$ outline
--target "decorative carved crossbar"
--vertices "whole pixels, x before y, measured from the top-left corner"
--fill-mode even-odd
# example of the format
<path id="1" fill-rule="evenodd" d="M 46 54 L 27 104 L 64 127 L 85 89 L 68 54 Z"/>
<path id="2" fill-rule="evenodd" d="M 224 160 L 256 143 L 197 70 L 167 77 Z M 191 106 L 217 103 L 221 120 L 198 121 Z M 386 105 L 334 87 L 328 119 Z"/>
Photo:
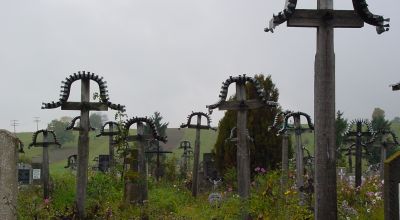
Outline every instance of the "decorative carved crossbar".
<path id="1" fill-rule="evenodd" d="M 33 147 L 31 146 L 40 147 L 47 147 L 50 145 L 59 145 L 57 146 L 61 147 L 61 145 L 58 141 L 56 135 L 53 130 L 41 129 L 43 130 L 39 130 L 33 133 L 32 139 L 32 143 L 29 144 L 28 148 Z M 39 134 L 47 135 L 49 134 L 51 135 L 53 139 L 51 141 L 47 141 L 39 142 L 38 143 L 37 138 Z"/>

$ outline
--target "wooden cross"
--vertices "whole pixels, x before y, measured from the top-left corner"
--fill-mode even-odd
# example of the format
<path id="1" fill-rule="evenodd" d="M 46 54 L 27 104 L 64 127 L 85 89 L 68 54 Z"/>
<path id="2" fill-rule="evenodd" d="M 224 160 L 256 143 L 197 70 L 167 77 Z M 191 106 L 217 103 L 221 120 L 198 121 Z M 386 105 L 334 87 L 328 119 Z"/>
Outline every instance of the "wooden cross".
<path id="1" fill-rule="evenodd" d="M 157 148 L 157 150 L 150 151 L 146 151 L 145 153 L 150 154 L 156 154 L 156 180 L 159 181 L 159 177 L 161 176 L 161 172 L 160 159 L 160 155 L 163 154 L 172 153 L 172 151 L 164 151 L 160 150 L 160 146 L 158 141 L 156 142 Z"/>
<path id="2" fill-rule="evenodd" d="M 382 180 L 384 177 L 384 162 L 387 158 L 387 151 L 392 148 L 399 145 L 399 143 L 397 137 L 393 131 L 387 130 L 381 130 L 377 132 L 377 133 L 381 135 L 381 153 L 380 172 L 380 176 Z M 391 139 L 391 140 L 389 139 L 390 137 Z"/>
<path id="3" fill-rule="evenodd" d="M 52 145 L 56 145 L 60 146 L 62 145 L 58 142 L 55 134 L 54 131 L 48 130 L 39 130 L 33 133 L 32 142 L 29 146 L 30 147 L 34 146 L 37 147 L 41 147 L 43 148 L 42 161 L 42 174 L 44 199 L 48 199 L 49 197 L 49 185 L 50 187 L 49 180 L 50 180 L 49 173 L 49 161 L 48 146 Z M 37 142 L 37 137 L 41 132 L 43 135 L 43 142 Z M 51 134 L 54 140 L 50 140 L 49 136 L 47 135 Z"/>
<path id="4" fill-rule="evenodd" d="M 355 153 L 356 160 L 355 169 L 355 187 L 357 187 L 361 186 L 362 179 L 362 149 L 363 145 L 366 148 L 368 144 L 372 143 L 373 142 L 375 137 L 375 133 L 372 128 L 371 124 L 366 120 L 362 120 L 358 119 L 353 121 L 349 124 L 347 131 L 343 134 L 348 138 L 351 137 L 355 137 L 356 138 L 355 143 L 356 152 Z M 363 137 L 369 137 L 370 139 L 369 141 L 365 142 L 362 141 Z M 368 131 L 363 131 L 363 124 L 367 127 Z M 356 130 L 351 130 L 354 125 L 356 126 Z"/>
<path id="5" fill-rule="evenodd" d="M 249 197 L 250 193 L 250 151 L 247 142 L 247 114 L 248 110 L 253 109 L 276 106 L 278 104 L 267 100 L 264 90 L 256 79 L 245 75 L 240 75 L 237 77 L 232 77 L 232 76 L 223 83 L 220 94 L 220 99 L 217 103 L 207 106 L 211 114 L 213 109 L 217 108 L 220 110 L 232 110 L 237 111 L 237 136 L 238 140 L 237 155 L 237 166 L 238 188 L 238 193 L 240 197 L 245 199 Z M 246 83 L 248 82 L 254 85 L 256 90 L 257 98 L 258 99 L 246 100 Z M 236 100 L 230 101 L 226 101 L 229 85 L 236 82 Z"/>
<path id="6" fill-rule="evenodd" d="M 388 30 L 388 24 L 384 24 L 390 19 L 385 19 L 381 16 L 372 14 L 368 9 L 368 5 L 365 0 L 352 0 L 354 10 L 333 10 L 333 0 L 317 0 L 317 10 L 296 10 L 297 0 L 286 0 L 286 8 L 276 16 L 274 15 L 270 22 L 270 26 L 265 31 L 273 31 L 276 26 L 287 21 L 288 27 L 310 27 L 317 28 L 317 49 L 315 60 L 314 95 L 315 139 L 316 153 L 315 188 L 316 197 L 315 202 L 315 219 L 337 219 L 336 168 L 335 117 L 335 65 L 334 42 L 334 28 L 363 28 L 364 22 L 376 26 L 379 34 Z"/>
<path id="7" fill-rule="evenodd" d="M 131 180 L 126 184 L 126 188 L 125 192 L 127 192 L 125 196 L 125 200 L 130 203 L 138 202 L 139 204 L 143 204 L 144 201 L 149 199 L 148 198 L 147 173 L 145 155 L 145 146 L 147 141 L 153 139 L 166 143 L 168 138 L 159 136 L 153 121 L 145 116 L 145 118 L 133 117 L 125 122 L 124 132 L 125 130 L 125 142 L 137 142 L 137 164 L 134 164 L 133 161 L 136 155 L 131 152 L 130 172 L 136 172 L 136 169 L 139 175 L 138 185 L 139 191 L 137 195 L 139 197 L 135 199 L 135 190 L 134 192 L 135 185 Z M 129 136 L 129 132 L 130 128 L 133 124 L 137 124 L 137 135 Z M 144 123 L 145 123 L 149 126 L 152 133 L 148 135 L 144 133 Z"/>
<path id="8" fill-rule="evenodd" d="M 236 142 L 236 145 L 238 141 L 237 134 L 237 128 L 235 127 L 234 126 L 231 130 L 230 135 L 225 141 L 225 142 L 229 141 L 234 142 Z M 253 143 L 254 143 L 254 139 L 250 136 L 248 129 L 246 129 L 247 139 L 249 141 Z"/>
<path id="9" fill-rule="evenodd" d="M 199 181 L 198 179 L 199 175 L 199 169 L 200 147 L 200 130 L 203 129 L 209 130 L 210 129 L 216 131 L 216 129 L 212 127 L 211 126 L 211 120 L 208 114 L 201 112 L 192 112 L 188 117 L 187 123 L 181 125 L 180 128 L 192 128 L 196 129 L 196 135 L 194 153 L 193 171 L 192 192 L 192 196 L 196 197 L 198 193 L 198 189 Z M 201 122 L 202 117 L 205 117 L 207 121 L 207 125 L 202 125 Z M 197 116 L 197 123 L 195 124 L 191 124 L 191 119 L 196 116 Z"/>
<path id="10" fill-rule="evenodd" d="M 104 123 L 100 130 L 100 132 L 97 136 L 96 134 L 97 137 L 104 136 L 108 136 L 109 138 L 109 164 L 110 170 L 114 170 L 113 169 L 115 165 L 114 150 L 115 141 L 113 139 L 113 137 L 121 134 L 121 132 L 119 124 L 117 122 L 109 121 Z M 105 131 L 105 127 L 108 125 L 109 127 L 108 131 Z M 117 128 L 117 131 L 114 131 L 114 127 Z"/>
<path id="11" fill-rule="evenodd" d="M 108 93 L 106 83 L 103 78 L 93 73 L 82 71 L 69 76 L 62 82 L 60 99 L 56 102 L 47 103 L 43 103 L 42 109 L 51 109 L 61 107 L 61 110 L 80 110 L 80 123 L 78 145 L 78 156 L 76 200 L 78 215 L 79 219 L 84 219 L 86 217 L 85 210 L 86 192 L 88 171 L 89 143 L 88 133 L 90 129 L 89 120 L 89 111 L 107 111 L 109 108 L 120 111 L 125 111 L 124 106 L 118 104 L 114 104 L 109 101 Z M 68 102 L 71 86 L 76 81 L 81 81 L 81 102 Z M 90 80 L 97 82 L 100 92 L 99 99 L 100 97 L 100 102 L 90 102 Z"/>

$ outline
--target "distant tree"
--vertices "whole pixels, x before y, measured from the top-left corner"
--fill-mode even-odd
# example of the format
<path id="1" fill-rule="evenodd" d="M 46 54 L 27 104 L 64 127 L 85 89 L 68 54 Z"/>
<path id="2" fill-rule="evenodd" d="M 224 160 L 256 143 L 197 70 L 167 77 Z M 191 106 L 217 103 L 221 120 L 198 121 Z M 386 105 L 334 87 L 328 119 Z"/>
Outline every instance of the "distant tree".
<path id="1" fill-rule="evenodd" d="M 339 149 L 341 148 L 344 143 L 344 137 L 343 135 L 347 128 L 348 124 L 348 120 L 343 117 L 343 115 L 344 113 L 340 111 L 337 111 L 336 118 L 336 148 Z M 341 166 L 345 164 L 345 160 L 344 153 L 339 151 L 338 156 L 338 162 L 339 166 Z"/>
<path id="2" fill-rule="evenodd" d="M 69 125 L 70 121 L 70 120 L 67 121 L 67 117 L 63 117 L 59 120 L 55 119 L 51 121 L 48 125 L 48 129 L 53 130 L 55 133 L 60 144 L 65 144 L 63 143 L 69 142 L 74 140 L 74 135 L 72 131 L 71 130 L 67 131 L 66 128 Z M 68 118 L 71 119 L 70 117 Z"/>
<path id="3" fill-rule="evenodd" d="M 390 122 L 393 123 L 400 123 L 400 117 L 397 117 L 397 116 Z"/>
<path id="4" fill-rule="evenodd" d="M 89 117 L 90 124 L 93 128 L 100 129 L 102 126 L 108 119 L 107 115 L 99 113 L 91 113 Z"/>
<path id="5" fill-rule="evenodd" d="M 262 108 L 248 111 L 247 128 L 251 137 L 254 139 L 254 143 L 249 143 L 251 162 L 251 167 L 264 167 L 268 169 L 273 169 L 278 167 L 278 165 L 281 161 L 281 150 L 282 138 L 277 136 L 272 132 L 268 132 L 268 127 L 272 125 L 276 114 L 281 110 L 277 108 Z M 228 169 L 236 166 L 236 144 L 231 142 L 224 142 L 230 135 L 231 129 L 236 126 L 236 121 L 237 115 L 235 111 L 226 111 L 218 126 L 218 136 L 213 151 L 215 155 L 216 162 L 221 174 L 224 174 Z M 266 76 L 260 74 L 255 76 L 265 90 L 267 95 L 271 101 L 278 101 L 279 93 L 272 80 L 270 75 L 265 77 Z M 247 99 L 255 99 L 256 97 L 255 89 L 251 84 L 247 84 L 246 89 Z"/>
<path id="6" fill-rule="evenodd" d="M 389 121 L 385 119 L 385 112 L 384 110 L 379 108 L 375 108 L 372 114 L 372 119 L 371 123 L 374 130 L 374 131 L 378 132 L 376 136 L 376 140 L 372 145 L 370 149 L 370 154 L 366 156 L 369 163 L 370 164 L 375 164 L 380 162 L 380 158 L 381 150 L 380 152 L 381 145 L 380 141 L 382 138 L 382 134 L 379 133 L 379 131 L 384 130 L 389 130 L 391 125 Z"/>

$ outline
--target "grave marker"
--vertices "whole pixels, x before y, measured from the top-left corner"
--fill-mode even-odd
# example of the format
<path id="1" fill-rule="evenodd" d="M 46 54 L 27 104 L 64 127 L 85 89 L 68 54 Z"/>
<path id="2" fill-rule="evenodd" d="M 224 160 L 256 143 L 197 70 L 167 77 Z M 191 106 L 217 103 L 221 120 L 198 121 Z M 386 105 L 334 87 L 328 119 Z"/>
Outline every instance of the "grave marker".
<path id="1" fill-rule="evenodd" d="M 31 165 L 22 163 L 18 163 L 18 183 L 22 185 L 28 185 L 32 183 L 32 169 Z"/>
<path id="2" fill-rule="evenodd" d="M 38 177 L 42 179 L 43 183 L 43 198 L 48 200 L 49 196 L 50 184 L 49 159 L 48 148 L 51 145 L 56 145 L 60 146 L 62 145 L 58 142 L 55 134 L 54 131 L 48 130 L 39 130 L 33 133 L 32 142 L 29 146 L 30 147 L 34 146 L 35 147 L 42 147 L 43 151 L 42 158 L 42 168 L 43 172 L 40 172 L 40 169 L 33 169 L 32 175 L 34 179 L 38 179 Z M 37 138 L 39 134 L 43 134 L 43 141 L 38 143 Z M 51 135 L 52 139 L 48 136 Z"/>
<path id="3" fill-rule="evenodd" d="M 56 102 L 47 103 L 43 103 L 42 109 L 52 109 L 61 107 L 61 110 L 80 110 L 80 124 L 78 144 L 78 156 L 76 200 L 78 213 L 78 217 L 81 219 L 85 219 L 85 206 L 87 182 L 89 147 L 89 140 L 88 133 L 90 128 L 89 121 L 89 111 L 107 111 L 109 108 L 120 111 L 125 111 L 124 106 L 118 104 L 114 104 L 109 101 L 108 93 L 106 83 L 103 78 L 93 73 L 83 71 L 83 72 L 74 73 L 68 77 L 62 82 L 60 99 Z M 71 86 L 75 81 L 81 81 L 81 102 L 68 102 Z M 90 81 L 94 81 L 98 84 L 100 92 L 100 102 L 90 102 Z"/>
<path id="4" fill-rule="evenodd" d="M 164 151 L 160 150 L 160 146 L 158 140 L 156 144 L 157 146 L 157 150 L 149 151 L 145 151 L 145 153 L 150 154 L 156 154 L 156 180 L 159 181 L 159 178 L 162 176 L 160 162 L 160 155 L 163 154 L 172 153 L 172 151 Z"/>
<path id="5" fill-rule="evenodd" d="M 190 163 L 191 154 L 194 152 L 191 149 L 191 145 L 189 141 L 185 140 L 183 141 L 181 141 L 179 149 L 183 149 L 182 157 L 181 168 L 182 173 L 184 176 L 185 178 L 187 175 L 187 173 L 190 168 L 189 169 Z"/>
<path id="6" fill-rule="evenodd" d="M 351 162 L 351 146 L 355 146 L 356 167 L 355 168 L 355 187 L 357 187 L 361 186 L 362 180 L 361 181 L 362 175 L 362 150 L 363 146 L 364 148 L 368 153 L 368 145 L 372 143 L 375 139 L 375 132 L 372 128 L 372 126 L 368 121 L 368 120 L 357 119 L 350 122 L 347 129 L 344 133 L 345 138 L 355 137 L 355 143 L 349 147 L 349 162 Z M 368 130 L 363 131 L 363 126 L 364 124 L 367 129 Z M 354 126 L 356 126 L 356 130 L 352 130 Z M 365 138 L 370 138 L 366 141 L 365 142 Z"/>
<path id="7" fill-rule="evenodd" d="M 126 185 L 126 192 L 130 193 L 125 196 L 127 202 L 132 203 L 137 202 L 141 204 L 146 200 L 148 200 L 147 175 L 146 163 L 145 158 L 145 144 L 147 140 L 153 139 L 161 141 L 165 143 L 167 141 L 166 137 L 162 137 L 158 134 L 155 126 L 153 121 L 147 117 L 143 118 L 137 117 L 133 117 L 125 122 L 124 132 L 125 131 L 125 142 L 131 142 L 135 141 L 137 144 L 137 165 L 133 161 L 135 157 L 131 152 L 131 158 L 130 169 L 131 173 L 138 172 L 139 175 L 138 180 L 138 186 L 139 190 L 138 194 L 134 195 L 134 189 L 135 185 L 132 181 L 128 181 Z M 129 136 L 129 132 L 130 128 L 133 124 L 137 124 L 137 135 Z M 151 135 L 144 135 L 144 127 L 143 123 L 145 123 L 150 127 Z"/>
<path id="8" fill-rule="evenodd" d="M 105 123 L 104 123 L 100 130 L 100 132 L 97 136 L 96 134 L 97 137 L 104 136 L 108 136 L 109 138 L 109 166 L 111 170 L 113 169 L 115 165 L 114 146 L 116 143 L 113 138 L 113 137 L 121 134 L 121 131 L 120 126 L 117 122 L 109 121 Z M 109 131 L 105 131 L 105 129 L 108 124 L 109 129 L 107 130 Z M 114 128 L 118 129 L 115 132 Z"/>
<path id="9" fill-rule="evenodd" d="M 315 189 L 316 196 L 315 203 L 315 219 L 337 219 L 336 160 L 335 127 L 335 65 L 334 42 L 334 28 L 360 28 L 364 26 L 364 22 L 376 26 L 378 34 L 388 30 L 388 25 L 384 23 L 390 20 L 381 16 L 372 14 L 369 10 L 365 0 L 352 0 L 354 10 L 334 10 L 333 5 L 333 0 L 317 0 L 317 10 L 296 10 L 297 0 L 286 0 L 285 9 L 276 16 L 271 19 L 269 27 L 264 30 L 272 32 L 278 25 L 287 21 L 287 25 L 291 27 L 310 27 L 317 28 L 317 51 L 315 59 L 314 97 L 315 137 L 316 154 Z"/>
<path id="10" fill-rule="evenodd" d="M 188 117 L 187 123 L 185 125 L 184 123 L 179 127 L 182 128 L 192 128 L 196 129 L 196 136 L 194 152 L 193 172 L 192 191 L 192 196 L 196 197 L 198 193 L 199 181 L 199 167 L 200 145 L 200 130 L 203 129 L 209 130 L 210 129 L 216 131 L 216 129 L 212 127 L 211 126 L 211 120 L 208 114 L 201 112 L 192 112 Z M 191 119 L 196 116 L 197 116 L 197 123 L 195 124 L 191 124 Z M 201 118 L 204 117 L 207 121 L 207 125 L 202 125 L 201 122 Z"/>
<path id="11" fill-rule="evenodd" d="M 18 147 L 18 143 L 17 139 L 13 134 L 6 130 L 0 129 L 0 219 L 16 220 L 17 215 L 16 211 L 17 203 L 18 186 L 17 179 L 17 167 L 18 153 L 17 151 Z"/>
<path id="12" fill-rule="evenodd" d="M 219 97 L 221 98 L 217 103 L 207 106 L 211 114 L 213 109 L 217 108 L 220 110 L 230 110 L 237 111 L 237 136 L 238 140 L 237 155 L 237 165 L 238 187 L 238 193 L 240 197 L 245 199 L 249 197 L 250 193 L 250 161 L 249 148 L 247 145 L 247 136 L 246 132 L 247 120 L 247 110 L 265 107 L 273 107 L 277 106 L 277 103 L 268 101 L 264 91 L 257 79 L 244 75 L 240 75 L 237 77 L 232 77 L 232 76 L 223 83 Z M 246 100 L 246 85 L 247 81 L 255 86 L 256 92 L 258 99 Z M 226 101 L 228 92 L 228 88 L 232 83 L 236 83 L 236 100 L 230 101 Z"/>

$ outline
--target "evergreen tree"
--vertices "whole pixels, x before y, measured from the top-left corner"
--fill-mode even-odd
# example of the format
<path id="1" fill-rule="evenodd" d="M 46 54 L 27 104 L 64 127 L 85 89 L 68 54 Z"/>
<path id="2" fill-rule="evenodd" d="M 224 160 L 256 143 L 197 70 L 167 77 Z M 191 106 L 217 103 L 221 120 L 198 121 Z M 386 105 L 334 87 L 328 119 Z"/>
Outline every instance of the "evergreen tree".
<path id="1" fill-rule="evenodd" d="M 251 137 L 254 139 L 254 143 L 249 143 L 251 162 L 251 167 L 253 171 L 255 167 L 263 167 L 269 169 L 275 169 L 281 161 L 281 147 L 282 141 L 281 137 L 277 137 L 274 133 L 268 131 L 268 127 L 272 125 L 275 115 L 281 110 L 278 108 L 259 108 L 261 109 L 250 110 L 248 111 L 247 128 Z M 224 116 L 220 121 L 218 127 L 218 135 L 216 143 L 213 150 L 217 165 L 221 173 L 223 173 L 228 169 L 236 166 L 236 143 L 228 142 L 224 141 L 230 136 L 231 129 L 236 126 L 236 111 L 226 111 Z M 255 77 L 263 87 L 269 100 L 278 102 L 279 93 L 272 80 L 270 75 L 266 77 L 260 74 L 255 76 Z M 247 99 L 256 99 L 257 97 L 254 86 L 250 84 L 246 84 L 246 91 Z M 235 97 L 231 97 L 232 100 Z"/>
<path id="2" fill-rule="evenodd" d="M 348 120 L 342 117 L 344 113 L 340 111 L 337 111 L 336 122 L 336 148 L 338 149 L 342 148 L 342 146 L 344 143 L 345 139 L 343 135 L 347 128 L 348 124 Z M 343 166 L 345 164 L 346 158 L 344 154 L 345 153 L 340 151 L 338 152 L 338 156 L 337 158 L 339 166 Z"/>

